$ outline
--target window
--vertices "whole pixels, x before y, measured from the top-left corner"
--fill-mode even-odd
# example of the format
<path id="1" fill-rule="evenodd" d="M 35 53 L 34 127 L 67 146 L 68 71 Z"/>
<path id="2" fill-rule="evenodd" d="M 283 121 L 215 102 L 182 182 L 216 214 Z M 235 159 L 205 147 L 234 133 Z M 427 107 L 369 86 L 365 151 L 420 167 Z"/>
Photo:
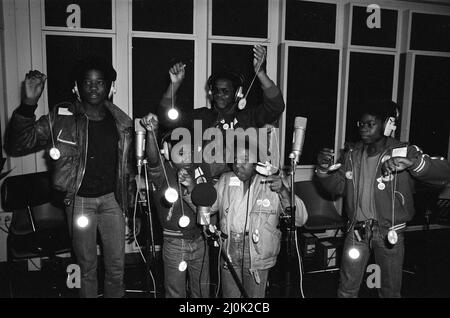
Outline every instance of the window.
<path id="1" fill-rule="evenodd" d="M 289 47 L 288 58 L 288 75 L 287 79 L 286 114 L 285 164 L 289 166 L 290 141 L 292 140 L 294 123 L 296 116 L 307 117 L 306 137 L 304 143 L 303 151 L 300 160 L 300 165 L 311 165 L 316 163 L 317 154 L 321 148 L 326 147 L 334 148 L 336 119 L 339 65 L 339 50 L 295 47 Z"/>
<path id="2" fill-rule="evenodd" d="M 133 0 L 132 9 L 133 30 L 138 31 L 165 32 L 172 33 L 193 34 L 193 0 L 139 0 Z"/>
<path id="3" fill-rule="evenodd" d="M 410 49 L 415 50 L 441 51 L 450 52 L 450 16 L 417 13 L 413 13 L 412 16 Z"/>
<path id="4" fill-rule="evenodd" d="M 80 8 L 81 28 L 110 29 L 112 28 L 112 7 L 111 0 L 94 0 L 96 1 L 88 0 L 45 0 L 45 25 L 53 27 L 67 27 L 67 20 L 73 11 L 71 10 L 67 12 L 69 5 L 74 4 L 78 5 Z"/>
<path id="5" fill-rule="evenodd" d="M 268 29 L 268 0 L 212 0 L 212 35 L 261 38 L 266 38 Z"/>
<path id="6" fill-rule="evenodd" d="M 398 11 L 396 10 L 381 9 L 380 16 L 380 28 L 369 28 L 367 25 L 367 19 L 372 13 L 367 11 L 367 7 L 353 6 L 351 41 L 352 46 L 353 45 L 395 48 L 396 47 Z"/>
<path id="7" fill-rule="evenodd" d="M 360 138 L 356 123 L 359 118 L 358 106 L 362 103 L 369 100 L 392 100 L 393 78 L 395 55 L 354 52 L 350 52 L 350 58 L 348 88 L 347 116 L 346 127 L 346 141 L 358 141 Z"/>
<path id="8" fill-rule="evenodd" d="M 177 40 L 144 38 L 134 38 L 133 39 L 133 50 L 132 54 L 133 58 L 132 68 L 133 90 L 133 117 L 142 117 L 151 112 L 155 112 L 163 94 L 169 85 L 170 81 L 168 71 L 171 66 L 178 62 L 182 62 L 186 64 L 186 75 L 183 83 L 178 92 L 177 106 L 182 110 L 189 110 L 193 109 L 194 53 L 194 41 L 190 40 Z"/>
<path id="9" fill-rule="evenodd" d="M 74 97 L 72 93 L 72 89 L 74 85 L 71 74 L 76 62 L 90 55 L 94 55 L 103 57 L 107 60 L 112 63 L 112 38 L 73 36 L 46 35 L 46 53 L 48 92 L 48 105 L 51 107 L 56 104 L 63 101 L 72 101 Z"/>
<path id="10" fill-rule="evenodd" d="M 289 40 L 317 42 L 334 43 L 335 41 L 336 25 L 336 4 L 315 2 L 292 0 L 287 0 L 286 5 L 286 14 L 285 39 Z"/>
<path id="11" fill-rule="evenodd" d="M 423 151 L 431 156 L 440 156 L 447 157 L 449 148 L 450 118 L 450 91 L 447 86 L 450 82 L 450 57 L 438 57 L 432 56 L 416 55 L 415 59 L 413 92 L 410 131 L 409 141 L 423 149 Z"/>

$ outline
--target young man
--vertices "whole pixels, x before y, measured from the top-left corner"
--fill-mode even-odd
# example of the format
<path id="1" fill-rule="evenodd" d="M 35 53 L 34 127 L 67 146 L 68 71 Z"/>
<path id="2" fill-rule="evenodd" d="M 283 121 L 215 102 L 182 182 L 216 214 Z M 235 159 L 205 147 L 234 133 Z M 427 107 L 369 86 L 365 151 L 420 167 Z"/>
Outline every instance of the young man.
<path id="1" fill-rule="evenodd" d="M 244 85 L 242 77 L 238 74 L 226 71 L 216 74 L 211 75 L 207 82 L 208 97 L 210 101 L 212 108 L 205 107 L 194 109 L 191 112 L 180 114 L 178 120 L 172 121 L 168 118 L 168 111 L 175 102 L 177 92 L 183 81 L 185 76 L 185 69 L 183 63 L 178 63 L 171 67 L 169 71 L 171 82 L 161 101 L 158 110 L 158 115 L 161 121 L 162 126 L 170 128 L 182 126 L 190 129 L 194 129 L 194 120 L 200 120 L 202 124 L 202 132 L 208 128 L 213 127 L 219 128 L 223 131 L 228 129 L 241 128 L 246 129 L 250 127 L 254 127 L 259 128 L 277 121 L 285 108 L 285 104 L 280 90 L 268 76 L 264 69 L 264 63 L 266 59 L 266 51 L 263 46 L 257 45 L 253 48 L 254 54 L 253 65 L 258 79 L 263 91 L 263 102 L 258 106 L 247 105 L 244 109 L 240 110 L 238 106 L 240 99 L 245 93 L 239 94 L 239 89 Z M 210 165 L 213 176 L 218 177 L 223 172 L 229 170 L 226 164 L 215 163 Z"/>
<path id="2" fill-rule="evenodd" d="M 142 122 L 147 131 L 147 138 L 146 153 L 149 164 L 149 178 L 154 185 L 153 198 L 163 230 L 163 253 L 165 298 L 185 298 L 189 296 L 193 298 L 209 298 L 209 256 L 207 244 L 202 234 L 202 228 L 197 224 L 196 211 L 190 199 L 190 195 L 196 183 L 205 182 L 211 182 L 211 177 L 206 165 L 197 165 L 192 163 L 192 155 L 187 151 L 180 153 L 171 152 L 162 157 L 159 153 L 155 137 L 158 133 L 158 119 L 154 114 L 150 114 L 143 118 Z M 165 195 L 166 191 L 169 187 L 175 190 L 179 197 L 172 204 Z M 190 292 L 188 296 L 188 285 Z"/>
<path id="3" fill-rule="evenodd" d="M 124 213 L 132 205 L 134 174 L 131 159 L 132 120 L 107 98 L 112 91 L 111 87 L 116 78 L 116 72 L 110 64 L 98 58 L 88 58 L 77 65 L 73 74 L 74 88 L 78 100 L 73 103 L 62 103 L 55 106 L 50 113 L 35 121 L 34 112 L 45 85 L 46 76 L 38 71 L 30 71 L 25 78 L 25 95 L 20 106 L 13 114 L 9 126 L 6 147 L 9 154 L 19 156 L 46 148 L 51 148 L 49 152 L 53 165 L 53 184 L 54 188 L 65 193 L 64 202 L 66 206 L 67 218 L 75 255 L 81 270 L 80 297 L 97 297 L 97 230 L 102 240 L 105 268 L 104 297 L 122 297 L 124 293 L 125 218 Z"/>
<path id="4" fill-rule="evenodd" d="M 219 211 L 220 230 L 228 236 L 224 247 L 249 297 L 254 298 L 264 298 L 269 270 L 275 265 L 280 248 L 280 241 L 281 233 L 278 227 L 280 214 L 284 208 L 290 206 L 290 190 L 282 180 L 281 176 L 264 177 L 256 173 L 256 154 L 252 154 L 249 146 L 241 149 L 237 149 L 235 153 L 236 158 L 233 167 L 233 171 L 222 174 L 216 186 L 217 194 L 217 200 L 212 208 L 213 212 Z M 241 292 L 229 269 L 225 266 L 221 270 L 222 279 L 222 297 L 227 298 L 236 298 L 241 297 Z M 295 218 L 296 226 L 301 226 L 306 223 L 307 217 L 306 208 L 301 200 L 295 195 L 296 214 Z"/>
<path id="5" fill-rule="evenodd" d="M 414 187 L 412 178 L 427 182 L 434 182 L 444 185 L 450 181 L 450 166 L 446 160 L 434 160 L 422 153 L 418 147 L 409 145 L 390 137 L 390 120 L 396 117 L 396 103 L 380 101 L 376 103 L 368 103 L 362 107 L 358 124 L 361 140 L 342 155 L 340 162 L 342 166 L 335 172 L 327 170 L 332 162 L 332 149 L 324 149 L 319 153 L 316 174 L 321 184 L 331 193 L 345 196 L 345 210 L 349 218 L 349 224 L 344 246 L 340 275 L 340 283 L 337 297 L 357 297 L 371 251 L 374 250 L 375 260 L 381 270 L 381 287 L 379 291 L 379 297 L 400 297 L 404 251 L 404 235 L 402 231 L 414 215 L 413 194 Z"/>
<path id="6" fill-rule="evenodd" d="M 180 115 L 178 121 L 170 121 L 167 116 L 167 112 L 175 101 L 172 101 L 172 96 L 176 99 L 177 92 L 183 81 L 185 76 L 185 68 L 182 63 L 178 63 L 172 66 L 169 71 L 171 82 L 160 103 L 158 114 L 163 125 L 171 128 L 176 127 L 181 125 L 190 128 L 196 119 L 202 120 L 203 129 L 211 127 L 218 127 L 225 130 L 227 129 L 241 127 L 245 129 L 249 127 L 261 127 L 277 120 L 284 110 L 285 106 L 281 92 L 272 80 L 266 74 L 264 67 L 258 67 L 258 65 L 263 65 L 266 59 L 266 51 L 264 47 L 259 45 L 255 45 L 253 64 L 257 76 L 263 90 L 263 103 L 255 107 L 247 106 L 243 109 L 239 111 L 238 104 L 239 100 L 245 93 L 240 94 L 236 91 L 244 84 L 241 75 L 230 72 L 222 72 L 217 74 L 213 74 L 208 80 L 207 84 L 208 94 L 212 108 L 210 109 L 206 107 L 193 109 L 191 113 Z"/>

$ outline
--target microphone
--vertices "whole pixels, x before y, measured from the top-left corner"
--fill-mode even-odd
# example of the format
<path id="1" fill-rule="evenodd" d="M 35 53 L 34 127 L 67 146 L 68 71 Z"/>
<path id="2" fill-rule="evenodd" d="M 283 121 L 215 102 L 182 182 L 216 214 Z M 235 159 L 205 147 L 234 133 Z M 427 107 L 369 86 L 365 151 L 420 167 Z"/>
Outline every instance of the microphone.
<path id="1" fill-rule="evenodd" d="M 293 134 L 292 151 L 289 157 L 294 159 L 295 161 L 293 162 L 297 163 L 299 162 L 300 154 L 301 156 L 305 136 L 305 132 L 307 123 L 307 118 L 303 117 L 295 117 L 294 132 Z"/>
<path id="2" fill-rule="evenodd" d="M 217 191 L 211 183 L 200 183 L 195 186 L 191 194 L 191 198 L 193 203 L 197 206 L 197 223 L 201 225 L 206 226 L 210 225 L 210 217 L 211 207 L 216 200 L 217 196 Z"/>
<path id="3" fill-rule="evenodd" d="M 144 127 L 142 126 L 140 118 L 136 118 L 135 121 L 135 132 L 136 136 L 135 145 L 136 157 L 137 161 L 138 173 L 140 175 L 142 163 L 143 163 L 145 146 L 145 139 L 146 131 Z"/>

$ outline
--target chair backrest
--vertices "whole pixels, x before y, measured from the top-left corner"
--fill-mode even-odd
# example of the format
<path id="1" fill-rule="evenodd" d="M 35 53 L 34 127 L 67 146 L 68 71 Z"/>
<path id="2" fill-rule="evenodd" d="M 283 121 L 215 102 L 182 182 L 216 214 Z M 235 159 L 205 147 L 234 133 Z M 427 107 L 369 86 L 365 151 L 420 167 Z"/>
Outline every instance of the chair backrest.
<path id="1" fill-rule="evenodd" d="M 294 186 L 295 193 L 303 200 L 308 212 L 308 220 L 304 227 L 307 229 L 315 230 L 337 228 L 344 226 L 344 221 L 340 214 L 338 213 L 333 200 L 330 195 L 326 193 L 322 188 L 313 181 L 302 181 L 300 182 L 296 182 Z"/>
<path id="2" fill-rule="evenodd" d="M 57 203 L 57 193 L 51 187 L 51 178 L 48 172 L 35 173 L 13 176 L 6 178 L 1 189 L 2 204 L 5 211 L 9 211 L 13 212 L 10 228 L 12 234 L 22 235 L 41 230 L 47 230 L 61 227 L 67 224 L 63 205 Z"/>

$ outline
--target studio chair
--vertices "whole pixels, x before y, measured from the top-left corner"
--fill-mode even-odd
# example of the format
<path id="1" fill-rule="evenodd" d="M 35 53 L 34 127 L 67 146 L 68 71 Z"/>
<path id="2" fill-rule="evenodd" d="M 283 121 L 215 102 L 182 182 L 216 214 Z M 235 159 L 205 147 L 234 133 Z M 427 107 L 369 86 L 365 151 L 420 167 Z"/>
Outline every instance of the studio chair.
<path id="1" fill-rule="evenodd" d="M 65 285 L 66 272 L 61 258 L 57 258 L 58 254 L 70 252 L 71 246 L 64 207 L 58 204 L 58 193 L 52 190 L 50 176 L 48 172 L 35 173 L 8 177 L 4 182 L 1 189 L 1 195 L 3 210 L 13 212 L 7 240 L 7 256 L 10 297 L 14 296 L 13 282 L 15 276 L 13 270 L 15 261 L 46 257 L 50 260 L 41 268 L 42 274 L 48 273 L 44 280 L 50 284 L 49 289 L 57 294 L 48 295 L 51 297 L 60 296 Z"/>
<path id="2" fill-rule="evenodd" d="M 340 243 L 340 238 L 336 238 L 339 232 L 344 230 L 345 224 L 345 220 L 338 212 L 335 206 L 333 199 L 315 180 L 311 181 L 304 181 L 296 182 L 294 186 L 294 191 L 305 204 L 308 214 L 308 220 L 301 230 L 302 234 L 300 241 L 303 247 L 303 253 L 306 260 L 314 259 L 314 261 L 309 263 L 314 264 L 312 267 L 321 269 L 319 271 L 331 269 L 336 270 L 339 264 L 338 258 L 341 254 L 337 251 L 337 247 Z M 324 233 L 328 230 L 334 230 L 333 236 L 325 239 L 317 237 L 317 233 Z M 312 269 L 306 272 L 313 272 Z"/>

